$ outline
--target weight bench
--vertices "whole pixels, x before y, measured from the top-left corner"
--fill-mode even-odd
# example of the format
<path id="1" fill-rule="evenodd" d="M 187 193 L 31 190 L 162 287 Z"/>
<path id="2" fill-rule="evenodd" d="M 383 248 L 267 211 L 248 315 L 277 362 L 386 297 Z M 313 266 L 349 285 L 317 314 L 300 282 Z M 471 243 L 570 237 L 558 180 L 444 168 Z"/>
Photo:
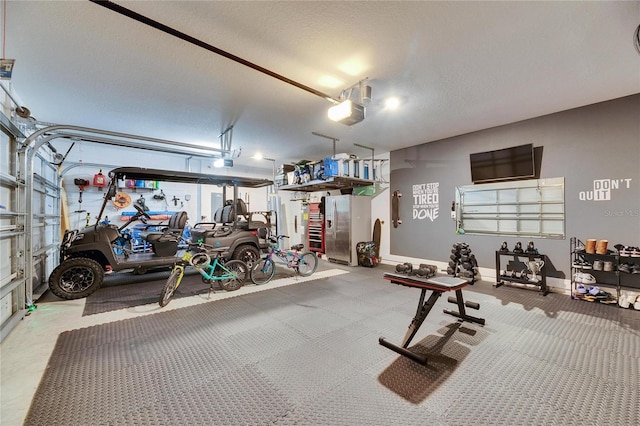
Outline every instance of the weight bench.
<path id="1" fill-rule="evenodd" d="M 468 281 L 461 278 L 446 276 L 427 278 L 421 278 L 404 274 L 390 273 L 384 273 L 383 278 L 395 284 L 422 289 L 416 313 L 405 335 L 402 346 L 398 346 L 387 341 L 383 337 L 379 337 L 379 344 L 422 365 L 426 365 L 428 360 L 425 356 L 409 351 L 408 346 L 442 293 L 452 291 L 456 291 L 456 297 L 449 297 L 447 301 L 458 305 L 458 311 L 444 309 L 443 312 L 464 320 L 484 325 L 485 319 L 471 316 L 467 314 L 465 308 L 479 309 L 479 304 L 474 302 L 465 302 L 461 290 L 468 285 Z M 425 303 L 426 290 L 431 290 L 431 294 Z"/>

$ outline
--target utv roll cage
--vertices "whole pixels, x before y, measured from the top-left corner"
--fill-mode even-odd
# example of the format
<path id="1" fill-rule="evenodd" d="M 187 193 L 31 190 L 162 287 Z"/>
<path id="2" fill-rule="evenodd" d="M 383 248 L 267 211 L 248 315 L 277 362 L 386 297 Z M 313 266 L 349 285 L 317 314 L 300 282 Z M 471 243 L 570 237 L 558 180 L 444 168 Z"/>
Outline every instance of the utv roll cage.
<path id="1" fill-rule="evenodd" d="M 275 183 L 270 180 L 257 178 L 197 173 L 190 172 L 174 171 L 135 167 L 121 167 L 112 170 L 108 173 L 110 180 L 101 208 L 96 220 L 96 225 L 100 222 L 105 209 L 108 202 L 116 195 L 118 187 L 118 182 L 124 180 L 136 180 L 170 182 L 179 183 L 213 185 L 222 187 L 223 193 L 223 205 L 230 205 L 231 213 L 229 217 L 233 217 L 233 228 L 237 227 L 240 219 L 245 212 L 236 212 L 238 203 L 234 202 L 228 202 L 227 189 L 229 187 L 233 188 L 232 198 L 228 200 L 238 200 L 238 188 L 257 188 L 270 186 Z M 269 219 L 272 214 L 268 214 Z M 275 224 L 269 223 L 270 226 Z"/>

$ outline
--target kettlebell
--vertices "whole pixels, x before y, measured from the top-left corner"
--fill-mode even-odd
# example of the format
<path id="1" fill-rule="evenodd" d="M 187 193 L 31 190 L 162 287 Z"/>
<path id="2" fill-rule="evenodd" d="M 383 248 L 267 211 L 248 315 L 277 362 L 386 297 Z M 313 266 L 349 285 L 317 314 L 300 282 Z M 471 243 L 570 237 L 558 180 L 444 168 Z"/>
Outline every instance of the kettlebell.
<path id="1" fill-rule="evenodd" d="M 515 253 L 523 253 L 522 244 L 521 242 L 517 242 L 513 251 Z"/>

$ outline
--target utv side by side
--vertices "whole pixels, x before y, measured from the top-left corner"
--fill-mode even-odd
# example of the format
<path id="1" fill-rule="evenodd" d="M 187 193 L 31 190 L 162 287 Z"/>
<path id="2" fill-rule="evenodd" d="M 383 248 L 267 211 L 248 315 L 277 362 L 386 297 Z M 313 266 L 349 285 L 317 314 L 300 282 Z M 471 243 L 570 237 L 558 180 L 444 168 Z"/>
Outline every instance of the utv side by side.
<path id="1" fill-rule="evenodd" d="M 151 218 L 138 204 L 132 204 L 137 211 L 125 224 L 119 227 L 113 224 L 100 222 L 106 205 L 113 200 L 122 181 L 126 179 L 194 184 L 222 185 L 225 197 L 227 187 L 233 187 L 233 199 L 226 201 L 224 206 L 216 211 L 214 222 L 198 223 L 191 228 L 191 240 L 221 249 L 223 259 L 239 259 L 251 265 L 268 246 L 266 239 L 267 230 L 272 227 L 272 212 L 248 212 L 244 203 L 237 196 L 238 188 L 257 188 L 272 185 L 272 180 L 169 171 L 132 167 L 122 167 L 109 172 L 110 182 L 106 191 L 100 212 L 95 223 L 80 230 L 66 230 L 61 242 L 60 253 L 60 263 L 52 272 L 49 278 L 49 289 L 57 296 L 64 299 L 76 299 L 86 297 L 96 291 L 103 283 L 105 272 L 111 271 L 116 272 L 131 270 L 135 273 L 142 274 L 153 268 L 172 266 L 181 255 L 186 246 L 182 236 L 187 220 L 187 212 L 181 211 L 174 213 L 168 223 L 158 231 L 143 231 L 140 236 L 153 247 L 150 252 L 136 253 L 123 247 L 121 243 L 127 238 L 123 232 L 130 224 L 139 221 L 146 223 Z"/>

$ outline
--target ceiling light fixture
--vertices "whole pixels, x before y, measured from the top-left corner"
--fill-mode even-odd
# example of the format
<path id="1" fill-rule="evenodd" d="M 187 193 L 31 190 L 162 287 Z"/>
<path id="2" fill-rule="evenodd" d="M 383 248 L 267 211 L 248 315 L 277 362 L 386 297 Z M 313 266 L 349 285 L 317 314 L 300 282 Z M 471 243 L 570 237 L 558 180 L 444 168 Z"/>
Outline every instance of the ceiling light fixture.
<path id="1" fill-rule="evenodd" d="M 398 108 L 400 104 L 400 100 L 396 97 L 390 97 L 385 100 L 385 108 L 390 110 L 394 110 Z"/>
<path id="2" fill-rule="evenodd" d="M 328 118 L 334 121 L 350 126 L 363 121 L 366 115 L 366 110 L 363 104 L 371 100 L 371 86 L 364 84 L 367 79 L 363 79 L 354 85 L 342 91 L 340 98 L 340 103 L 329 108 L 328 113 Z M 356 87 L 358 88 L 358 92 L 359 102 L 357 103 L 351 100 L 353 92 Z"/>
<path id="3" fill-rule="evenodd" d="M 359 122 L 365 118 L 365 107 L 355 103 L 350 100 L 346 100 L 328 109 L 328 117 L 333 121 L 339 122 L 350 126 Z"/>

